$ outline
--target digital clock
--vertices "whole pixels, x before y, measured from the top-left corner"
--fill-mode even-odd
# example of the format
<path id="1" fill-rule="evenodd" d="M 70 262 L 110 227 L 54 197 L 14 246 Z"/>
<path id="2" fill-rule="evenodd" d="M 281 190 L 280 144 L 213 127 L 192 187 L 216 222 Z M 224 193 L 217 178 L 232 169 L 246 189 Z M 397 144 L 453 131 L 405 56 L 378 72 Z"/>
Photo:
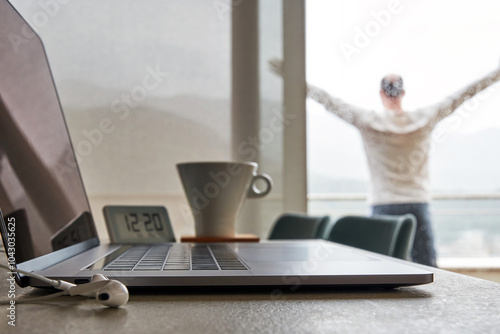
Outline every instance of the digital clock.
<path id="1" fill-rule="evenodd" d="M 111 243 L 122 243 L 135 244 L 175 242 L 175 237 L 170 222 L 166 208 L 162 206 L 104 206 L 103 211 Z"/>

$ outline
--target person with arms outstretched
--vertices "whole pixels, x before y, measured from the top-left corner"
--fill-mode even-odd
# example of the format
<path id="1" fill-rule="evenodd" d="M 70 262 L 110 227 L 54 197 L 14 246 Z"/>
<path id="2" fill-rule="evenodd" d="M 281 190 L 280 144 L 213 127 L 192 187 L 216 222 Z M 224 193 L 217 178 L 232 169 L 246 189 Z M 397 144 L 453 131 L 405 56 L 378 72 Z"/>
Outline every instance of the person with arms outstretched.
<path id="1" fill-rule="evenodd" d="M 402 102 L 405 92 L 402 77 L 395 74 L 387 75 L 381 80 L 380 95 L 384 109 L 382 113 L 355 107 L 312 85 L 307 84 L 307 96 L 324 106 L 324 108 L 355 127 L 360 131 L 370 172 L 370 189 L 368 201 L 374 215 L 400 215 L 410 213 L 417 218 L 417 228 L 411 256 L 414 262 L 436 267 L 436 255 L 429 204 L 431 199 L 431 191 L 429 179 L 429 155 L 431 147 L 431 135 L 438 122 L 450 115 L 462 104 L 500 79 L 500 68 L 436 104 L 410 112 L 405 111 L 402 107 Z M 270 63 L 272 71 L 282 76 L 282 61 L 273 59 Z"/>

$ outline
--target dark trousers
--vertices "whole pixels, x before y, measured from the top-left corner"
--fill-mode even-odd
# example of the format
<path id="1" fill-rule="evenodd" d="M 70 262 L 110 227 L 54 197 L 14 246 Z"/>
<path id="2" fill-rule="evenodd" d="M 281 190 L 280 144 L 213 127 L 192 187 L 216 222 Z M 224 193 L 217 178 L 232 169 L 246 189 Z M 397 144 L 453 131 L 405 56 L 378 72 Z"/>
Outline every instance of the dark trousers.
<path id="1" fill-rule="evenodd" d="M 416 217 L 417 223 L 417 227 L 413 247 L 411 253 L 412 261 L 418 263 L 436 267 L 436 253 L 434 243 L 434 237 L 430 211 L 428 203 L 406 203 L 402 204 L 398 204 L 376 205 L 372 206 L 372 215 L 402 215 L 410 213 Z"/>

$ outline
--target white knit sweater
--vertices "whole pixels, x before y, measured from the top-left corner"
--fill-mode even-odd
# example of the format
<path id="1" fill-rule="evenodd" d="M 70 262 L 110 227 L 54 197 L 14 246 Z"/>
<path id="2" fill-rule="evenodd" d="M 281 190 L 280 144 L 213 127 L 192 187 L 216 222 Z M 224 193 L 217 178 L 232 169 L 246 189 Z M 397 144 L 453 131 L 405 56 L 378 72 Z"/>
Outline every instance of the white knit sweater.
<path id="1" fill-rule="evenodd" d="M 371 176 L 369 201 L 371 205 L 406 203 L 424 203 L 430 201 L 429 167 L 429 153 L 431 146 L 431 133 L 439 121 L 448 116 L 464 102 L 500 79 L 500 68 L 435 105 L 417 110 L 412 112 L 396 113 L 389 111 L 378 112 L 366 110 L 352 106 L 339 99 L 333 97 L 321 89 L 308 84 L 308 96 L 321 104 L 329 111 L 356 127 L 361 133 Z"/>

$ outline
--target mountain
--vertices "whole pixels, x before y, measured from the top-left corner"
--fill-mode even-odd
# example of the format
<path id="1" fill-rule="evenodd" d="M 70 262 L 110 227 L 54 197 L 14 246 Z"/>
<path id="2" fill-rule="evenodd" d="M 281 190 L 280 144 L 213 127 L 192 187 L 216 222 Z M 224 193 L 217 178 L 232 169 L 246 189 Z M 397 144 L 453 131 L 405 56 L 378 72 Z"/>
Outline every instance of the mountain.
<path id="1" fill-rule="evenodd" d="M 223 99 L 212 99 L 200 96 L 182 95 L 160 98 L 152 95 L 132 109 L 124 120 L 110 106 L 113 98 L 120 97 L 123 92 L 96 88 L 84 83 L 74 82 L 65 84 L 62 90 L 62 100 L 75 148 L 82 151 L 88 143 L 88 133 L 99 128 L 99 122 L 106 118 L 112 121 L 113 131 L 103 136 L 103 141 L 97 145 L 92 145 L 90 153 L 79 154 L 82 170 L 89 193 L 153 192 L 178 191 L 179 186 L 174 164 L 181 161 L 229 159 L 231 154 L 230 137 L 230 101 Z M 368 172 L 360 137 L 356 130 L 334 117 L 321 118 L 315 117 L 315 111 L 308 111 L 308 170 L 309 192 L 367 192 Z M 500 160 L 498 148 L 500 144 L 500 130 L 491 128 L 472 134 L 447 133 L 444 141 L 436 145 L 431 155 L 431 182 L 435 192 L 500 192 Z M 280 169 L 282 165 L 281 149 L 282 145 L 281 134 L 276 132 L 272 141 L 261 146 L 264 159 L 260 170 L 275 177 L 276 190 L 281 188 Z M 262 105 L 263 110 L 271 111 L 277 108 L 277 104 L 271 101 L 264 101 Z M 263 128 L 270 128 L 272 112 L 268 112 L 261 122 Z M 134 182 L 123 184 L 122 179 L 129 179 Z M 64 97 L 78 97 L 78 100 L 70 100 Z M 83 92 L 80 94 L 69 94 L 75 91 Z M 149 175 L 158 175 L 154 179 Z"/>
<path id="2" fill-rule="evenodd" d="M 230 158 L 229 126 L 230 118 L 227 101 L 205 99 L 194 96 L 187 96 L 140 104 L 126 114 L 116 113 L 108 106 L 81 109 L 70 106 L 65 108 L 65 115 L 87 189 L 90 194 L 112 194 L 117 193 L 136 194 L 147 193 L 151 194 L 181 192 L 175 164 L 184 161 L 223 160 Z"/>
<path id="3" fill-rule="evenodd" d="M 87 190 L 91 194 L 146 194 L 182 193 L 175 166 L 178 162 L 197 161 L 231 160 L 230 130 L 231 123 L 230 100 L 192 95 L 178 95 L 160 98 L 152 94 L 126 111 L 113 108 L 113 101 L 120 99 L 124 91 L 95 87 L 87 83 L 75 81 L 65 83 L 60 93 L 64 111 L 75 150 L 78 155 L 80 166 Z M 275 190 L 281 189 L 281 134 L 272 132 L 273 138 L 267 138 L 261 145 L 262 155 L 266 158 L 260 167 L 260 172 L 265 172 L 273 177 Z M 261 119 L 262 127 L 270 129 L 277 104 L 271 101 L 262 101 L 262 108 L 270 113 Z"/>
<path id="4" fill-rule="evenodd" d="M 471 134 L 448 134 L 443 143 L 436 144 L 435 149 L 431 155 L 431 172 L 433 188 L 438 192 L 496 192 L 500 191 L 500 129 L 490 128 L 479 132 Z"/>
<path id="5" fill-rule="evenodd" d="M 473 134 L 464 134 L 452 133 L 446 134 L 445 140 L 435 145 L 430 157 L 430 171 L 432 188 L 435 193 L 463 193 L 500 192 L 500 149 L 500 129 L 490 128 Z M 321 162 L 325 165 L 331 164 L 331 173 L 325 173 L 322 167 L 309 162 L 309 192 L 316 193 L 338 192 L 342 193 L 367 192 L 367 184 L 365 171 L 352 170 L 366 168 L 366 162 L 361 159 L 362 149 L 356 142 L 349 146 L 341 143 L 340 135 L 345 135 L 345 141 L 349 141 L 351 134 L 344 130 L 336 134 L 337 143 L 325 144 L 321 147 L 315 147 L 311 149 L 316 155 L 310 154 L 310 161 Z M 350 167 L 345 161 L 354 164 Z"/>

